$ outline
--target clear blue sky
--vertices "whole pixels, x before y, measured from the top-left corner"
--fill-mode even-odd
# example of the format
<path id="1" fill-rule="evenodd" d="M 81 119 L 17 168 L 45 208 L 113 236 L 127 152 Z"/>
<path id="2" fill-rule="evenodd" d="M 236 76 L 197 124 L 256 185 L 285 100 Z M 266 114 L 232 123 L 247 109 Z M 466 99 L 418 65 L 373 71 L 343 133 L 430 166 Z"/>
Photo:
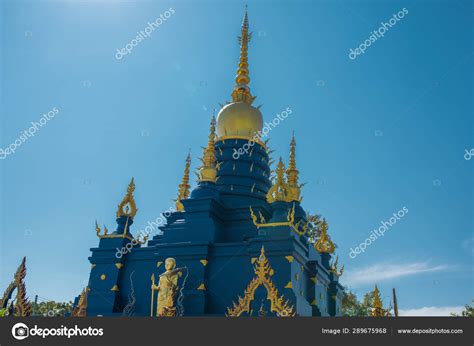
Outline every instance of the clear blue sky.
<path id="1" fill-rule="evenodd" d="M 443 308 L 460 307 L 473 299 L 473 160 L 464 160 L 465 149 L 473 148 L 473 6 L 471 1 L 334 1 L 248 1 L 250 26 L 253 36 L 249 53 L 251 86 L 267 122 L 289 106 L 294 113 L 270 133 L 270 146 L 287 161 L 291 132 L 295 130 L 297 141 L 297 163 L 304 186 L 304 208 L 327 217 L 331 235 L 338 245 L 339 262 L 346 264 L 343 279 L 360 297 L 377 283 L 387 304 L 392 287 L 397 287 L 400 309 Z M 1 148 L 7 147 L 46 112 L 57 106 L 60 112 L 0 164 L 0 234 L 1 238 L 0 289 L 5 289 L 23 255 L 27 256 L 28 274 L 27 287 L 30 298 L 37 294 L 44 299 L 69 300 L 79 293 L 89 277 L 89 249 L 99 244 L 93 227 L 96 219 L 114 229 L 116 208 L 132 175 L 136 181 L 136 198 L 139 210 L 132 230 L 137 231 L 171 205 L 181 177 L 188 148 L 192 149 L 194 168 L 206 142 L 211 111 L 230 99 L 239 51 L 237 43 L 244 3 L 239 1 L 178 2 L 150 1 L 11 1 L 0 2 Z M 364 241 L 372 231 L 404 206 L 410 211 L 356 259 L 349 259 L 349 249 Z M 348 59 L 349 49 L 356 47 L 404 7 L 409 13 L 355 60 Z M 114 54 L 170 7 L 176 12 L 120 61 Z"/>

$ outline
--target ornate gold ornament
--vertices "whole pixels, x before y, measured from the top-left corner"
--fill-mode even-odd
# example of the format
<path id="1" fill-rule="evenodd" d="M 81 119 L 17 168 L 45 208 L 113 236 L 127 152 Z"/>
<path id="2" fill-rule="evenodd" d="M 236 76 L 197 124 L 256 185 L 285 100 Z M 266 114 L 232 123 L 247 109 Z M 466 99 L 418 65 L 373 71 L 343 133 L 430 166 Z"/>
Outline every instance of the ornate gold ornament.
<path id="1" fill-rule="evenodd" d="M 294 307 L 286 300 L 283 295 L 279 295 L 278 290 L 271 279 L 274 274 L 274 271 L 271 267 L 265 254 L 264 247 L 262 246 L 260 255 L 254 265 L 254 271 L 256 275 L 251 281 L 244 292 L 244 297 L 238 297 L 238 305 L 234 301 L 232 309 L 228 307 L 227 316 L 232 317 L 239 317 L 245 312 L 250 313 L 251 309 L 250 305 L 254 299 L 256 290 L 259 286 L 263 285 L 267 292 L 267 298 L 270 302 L 270 311 L 278 315 L 276 316 L 285 317 L 294 316 L 295 312 Z"/>
<path id="2" fill-rule="evenodd" d="M 248 47 L 251 36 L 249 32 L 249 25 L 247 12 L 246 8 L 241 29 L 241 36 L 239 37 L 240 51 L 240 57 L 235 80 L 235 85 L 231 94 L 232 101 L 223 106 L 218 115 L 217 128 L 217 135 L 220 140 L 234 140 L 236 144 L 238 139 L 243 139 L 256 142 L 261 143 L 260 132 L 263 127 L 263 117 L 260 111 L 260 106 L 256 107 L 252 106 L 255 97 L 251 94 L 249 86 L 250 80 L 249 75 L 248 52 Z"/>
<path id="3" fill-rule="evenodd" d="M 131 218 L 134 218 L 137 212 L 137 210 L 134 198 L 133 193 L 135 190 L 135 186 L 134 179 L 133 176 L 127 188 L 127 193 L 126 195 L 120 204 L 119 204 L 116 216 L 118 218 L 123 216 L 127 216 Z"/>
<path id="4" fill-rule="evenodd" d="M 321 224 L 321 233 L 319 238 L 314 245 L 315 248 L 318 252 L 323 253 L 334 253 L 335 249 L 335 245 L 334 244 L 331 240 L 329 235 L 327 234 L 328 226 L 328 225 L 325 219 L 324 218 Z"/>
<path id="5" fill-rule="evenodd" d="M 338 277 L 339 277 L 343 274 L 344 270 L 344 265 L 342 265 L 339 269 L 338 266 L 338 256 L 337 256 L 334 262 L 330 264 L 330 269 L 329 271 L 333 273 Z"/>
<path id="6" fill-rule="evenodd" d="M 176 201 L 176 210 L 180 212 L 184 211 L 184 206 L 181 201 L 181 200 L 189 198 L 190 192 L 189 176 L 190 170 L 191 160 L 191 156 L 189 152 L 186 159 L 186 161 L 185 168 L 181 184 L 179 186 L 178 191 L 178 195 Z"/>
<path id="7" fill-rule="evenodd" d="M 248 53 L 248 44 L 251 38 L 251 34 L 249 32 L 249 25 L 248 20 L 247 7 L 246 7 L 241 30 L 241 35 L 239 38 L 239 42 L 241 47 L 240 52 L 240 59 L 235 80 L 236 84 L 231 96 L 234 102 L 244 102 L 250 105 L 254 100 L 256 98 L 251 95 L 248 85 L 250 82 L 249 74 Z"/>
<path id="8" fill-rule="evenodd" d="M 256 216 L 252 208 L 253 207 L 249 207 L 250 213 L 251 218 L 254 224 L 257 228 L 272 227 L 285 226 L 290 227 L 293 231 L 299 235 L 306 235 L 310 237 L 315 233 L 314 226 L 314 220 L 311 216 L 305 223 L 303 219 L 295 223 L 295 205 L 293 202 L 292 208 L 288 210 L 287 218 L 287 222 L 273 222 L 267 223 L 263 215 L 258 210 L 259 217 Z"/>
<path id="9" fill-rule="evenodd" d="M 14 276 L 14 280 L 10 284 L 5 291 L 0 301 L 0 309 L 11 309 L 11 312 L 14 316 L 19 317 L 30 316 L 32 312 L 32 307 L 26 295 L 26 286 L 24 282 L 26 275 L 26 257 L 24 257 Z M 12 296 L 15 289 L 16 289 L 16 296 L 15 300 L 10 303 L 10 307 L 8 304 Z"/>
<path id="10" fill-rule="evenodd" d="M 296 143 L 295 138 L 293 133 L 292 139 L 290 145 L 290 158 L 289 160 L 288 169 L 286 170 L 288 187 L 287 188 L 288 199 L 292 201 L 297 201 L 302 202 L 301 193 L 301 188 L 303 184 L 300 185 L 298 181 L 299 177 L 299 171 L 297 170 L 295 157 L 296 155 Z"/>
<path id="11" fill-rule="evenodd" d="M 71 317 L 86 317 L 87 315 L 87 305 L 88 289 L 84 288 L 81 293 L 79 297 L 77 306 L 75 307 L 71 313 Z"/>
<path id="12" fill-rule="evenodd" d="M 135 187 L 134 178 L 132 178 L 127 188 L 127 194 L 119 205 L 116 216 L 118 218 L 123 216 L 127 217 L 125 226 L 122 234 L 110 233 L 108 229 L 104 224 L 104 230 L 102 235 L 101 233 L 102 231 L 98 224 L 96 219 L 95 226 L 96 234 L 98 238 L 126 238 L 136 243 L 142 245 L 146 243 L 150 235 L 146 235 L 141 239 L 135 239 L 131 236 L 127 234 L 129 220 L 134 218 L 138 210 L 134 199 L 133 192 L 135 191 Z"/>
<path id="13" fill-rule="evenodd" d="M 376 284 L 375 284 L 375 288 L 373 292 L 373 296 L 372 309 L 370 313 L 370 316 L 375 317 L 385 317 L 390 316 L 390 312 L 384 309 L 383 310 L 383 306 L 379 291 Z"/>
<path id="14" fill-rule="evenodd" d="M 95 230 L 96 228 L 96 233 L 97 237 L 101 239 L 104 238 L 126 238 L 133 241 L 133 237 L 127 235 L 126 231 L 128 227 L 128 219 L 127 217 L 127 221 L 123 234 L 109 234 L 107 228 L 104 224 L 104 232 L 105 233 L 101 234 L 102 230 L 98 225 L 97 219 L 96 221 Z M 148 239 L 148 235 L 144 237 L 145 241 Z M 143 241 L 140 243 L 144 243 Z"/>
<path id="15" fill-rule="evenodd" d="M 206 148 L 204 148 L 203 155 L 201 159 L 202 165 L 199 169 L 199 175 L 198 173 L 199 182 L 207 181 L 216 183 L 217 171 L 216 165 L 217 167 L 215 144 L 215 131 L 216 121 L 214 115 L 211 119 L 209 139 L 208 140 L 208 144 Z"/>
<path id="16" fill-rule="evenodd" d="M 269 190 L 266 196 L 268 203 L 273 203 L 278 201 L 291 202 L 289 195 L 289 188 L 288 184 L 285 179 L 285 167 L 281 157 L 280 156 L 279 162 L 275 171 L 276 175 L 275 182 Z"/>

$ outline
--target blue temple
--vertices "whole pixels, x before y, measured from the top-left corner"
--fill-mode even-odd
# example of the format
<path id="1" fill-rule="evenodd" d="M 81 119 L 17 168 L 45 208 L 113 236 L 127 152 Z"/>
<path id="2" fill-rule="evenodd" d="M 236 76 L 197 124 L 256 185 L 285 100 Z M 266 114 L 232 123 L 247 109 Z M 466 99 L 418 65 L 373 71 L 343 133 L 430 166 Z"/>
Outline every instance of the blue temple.
<path id="1" fill-rule="evenodd" d="M 198 184 L 190 193 L 186 193 L 187 181 L 180 186 L 185 193 L 179 196 L 176 210 L 164 212 L 162 219 L 149 222 L 148 228 L 155 231 L 151 240 L 141 235 L 133 236 L 131 230 L 136 211 L 133 195 L 135 185 L 133 180 L 117 213 L 117 229 L 111 233 L 96 227 L 100 239 L 98 247 L 91 249 L 89 260 L 92 266 L 88 286 L 76 301 L 76 310 L 82 304 L 83 316 L 152 316 L 156 308 L 152 303 L 151 276 L 158 276 L 163 273 L 165 260 L 170 257 L 174 258 L 183 275 L 179 278 L 181 313 L 185 316 L 340 316 L 344 291 L 338 280 L 342 272 L 335 264 L 334 247 L 327 232 L 327 224 L 309 216 L 302 206 L 294 161 L 294 139 L 287 170 L 280 162 L 276 171 L 272 171 L 270 153 L 261 129 L 272 124 L 263 122 L 259 109 L 252 106 L 253 99 L 249 87 L 247 52 L 250 35 L 248 31 L 248 17 L 245 13 L 240 40 L 241 54 L 232 100 L 218 114 L 217 123 L 212 123 L 208 146 L 204 151 Z"/>

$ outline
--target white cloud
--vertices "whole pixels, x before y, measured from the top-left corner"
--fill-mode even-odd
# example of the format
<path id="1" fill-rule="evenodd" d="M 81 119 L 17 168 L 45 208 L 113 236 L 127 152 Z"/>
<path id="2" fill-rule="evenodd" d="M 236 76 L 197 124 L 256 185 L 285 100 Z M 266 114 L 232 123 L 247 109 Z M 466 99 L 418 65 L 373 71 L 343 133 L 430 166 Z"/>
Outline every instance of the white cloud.
<path id="1" fill-rule="evenodd" d="M 450 266 L 445 265 L 431 266 L 426 262 L 417 262 L 413 263 L 393 264 L 394 263 L 377 264 L 363 268 L 357 269 L 352 271 L 348 271 L 343 281 L 344 284 L 350 287 L 353 286 L 358 286 L 366 284 L 373 285 L 380 282 L 407 276 L 423 273 L 441 271 L 446 269 Z"/>
<path id="2" fill-rule="evenodd" d="M 433 307 L 426 307 L 410 309 L 399 309 L 399 316 L 448 316 L 452 313 L 460 314 L 464 308 L 463 306 L 441 307 L 437 307 L 431 306 Z"/>
<path id="3" fill-rule="evenodd" d="M 474 237 L 473 237 L 466 239 L 462 244 L 462 248 L 469 254 L 473 256 L 474 256 Z"/>

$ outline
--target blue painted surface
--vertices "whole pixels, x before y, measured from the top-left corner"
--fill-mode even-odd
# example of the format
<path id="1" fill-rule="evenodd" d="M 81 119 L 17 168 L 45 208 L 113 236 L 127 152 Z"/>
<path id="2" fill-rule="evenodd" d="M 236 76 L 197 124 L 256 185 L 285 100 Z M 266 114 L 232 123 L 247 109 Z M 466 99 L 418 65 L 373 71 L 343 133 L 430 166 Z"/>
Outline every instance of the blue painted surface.
<path id="1" fill-rule="evenodd" d="M 241 296 L 254 275 L 251 259 L 259 256 L 262 245 L 275 274 L 271 277 L 279 291 L 295 308 L 298 316 L 330 316 L 339 315 L 343 289 L 335 275 L 328 270 L 330 255 L 318 253 L 305 237 L 299 236 L 286 226 L 270 227 L 258 230 L 252 222 L 249 207 L 260 211 L 269 222 L 286 221 L 286 216 L 293 203 L 277 202 L 270 204 L 266 201 L 266 194 L 271 185 L 270 178 L 269 158 L 263 146 L 255 144 L 253 152 L 234 160 L 232 153 L 247 142 L 241 138 L 216 142 L 217 161 L 221 163 L 217 183 L 201 182 L 192 192 L 190 198 L 182 201 L 185 207 L 185 212 L 175 212 L 167 215 L 167 223 L 161 227 L 162 233 L 153 237 L 146 246 L 138 245 L 119 259 L 116 251 L 131 241 L 126 238 L 102 238 L 97 248 L 91 249 L 92 255 L 89 259 L 94 266 L 90 273 L 88 303 L 88 315 L 122 315 L 124 306 L 128 303 L 131 286 L 130 276 L 133 272 L 133 286 L 136 299 L 134 315 L 149 316 L 151 308 L 151 274 L 159 275 L 164 272 L 164 265 L 156 266 L 160 262 L 164 262 L 167 257 L 175 257 L 178 266 L 187 268 L 180 280 L 180 286 L 189 272 L 183 291 L 184 316 L 225 315 L 229 306 Z M 260 287 L 256 292 L 252 305 L 252 315 L 256 315 L 261 306 L 271 315 L 264 287 Z M 126 223 L 126 216 L 117 219 L 117 234 L 123 234 Z M 305 217 L 304 209 L 296 202 L 296 222 Z M 293 288 L 284 288 L 291 280 Z M 291 263 L 285 256 L 294 256 Z M 110 291 L 115 284 L 119 291 Z M 206 290 L 197 289 L 203 283 Z M 207 265 L 203 265 L 201 260 L 208 260 Z M 118 268 L 117 263 L 123 264 L 123 268 Z M 107 277 L 101 280 L 102 273 Z M 127 224 L 131 226 L 133 219 Z"/>

